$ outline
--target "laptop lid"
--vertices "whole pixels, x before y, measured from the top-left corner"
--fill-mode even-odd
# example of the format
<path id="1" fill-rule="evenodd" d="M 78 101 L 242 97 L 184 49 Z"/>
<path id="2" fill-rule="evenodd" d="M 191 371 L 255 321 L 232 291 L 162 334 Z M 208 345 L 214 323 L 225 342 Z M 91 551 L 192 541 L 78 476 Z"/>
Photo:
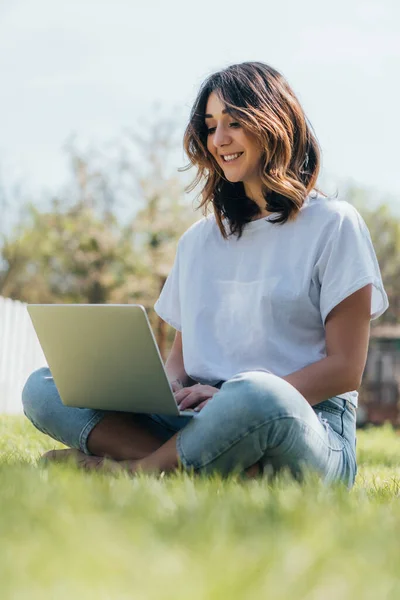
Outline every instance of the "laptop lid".
<path id="1" fill-rule="evenodd" d="M 62 401 L 67 406 L 131 412 L 154 413 L 180 415 L 144 306 L 139 305 L 45 304 L 30 304 L 27 308 Z"/>

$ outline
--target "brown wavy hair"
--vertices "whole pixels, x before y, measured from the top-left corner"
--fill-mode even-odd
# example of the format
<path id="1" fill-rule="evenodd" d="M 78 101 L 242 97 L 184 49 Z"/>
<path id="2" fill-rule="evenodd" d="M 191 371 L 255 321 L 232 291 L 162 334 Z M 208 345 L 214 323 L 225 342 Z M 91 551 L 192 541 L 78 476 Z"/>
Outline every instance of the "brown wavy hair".
<path id="1" fill-rule="evenodd" d="M 190 192 L 201 182 L 205 183 L 196 199 L 200 198 L 204 217 L 211 202 L 217 224 L 224 238 L 228 238 L 221 218 L 227 219 L 230 227 L 230 234 L 237 234 L 241 237 L 244 225 L 260 214 L 260 209 L 256 202 L 246 196 L 243 182 L 229 182 L 225 177 L 221 168 L 207 148 L 207 127 L 205 121 L 205 113 L 209 94 L 215 92 L 232 117 L 236 119 L 244 129 L 254 135 L 263 150 L 260 167 L 260 176 L 267 211 L 279 213 L 272 222 L 282 224 L 295 219 L 306 198 L 312 190 L 319 191 L 315 186 L 320 168 L 320 148 L 311 126 L 296 96 L 286 80 L 277 70 L 261 62 L 246 62 L 230 66 L 209 76 L 202 84 L 191 111 L 183 142 L 190 164 L 178 170 L 184 171 L 194 166 L 198 169 L 195 179 L 184 190 Z"/>

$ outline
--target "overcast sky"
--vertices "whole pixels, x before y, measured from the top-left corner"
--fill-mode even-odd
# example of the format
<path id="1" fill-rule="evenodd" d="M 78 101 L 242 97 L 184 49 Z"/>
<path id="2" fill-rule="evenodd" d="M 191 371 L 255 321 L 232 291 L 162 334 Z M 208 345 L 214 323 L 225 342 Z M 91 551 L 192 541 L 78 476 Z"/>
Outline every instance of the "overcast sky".
<path id="1" fill-rule="evenodd" d="M 194 97 L 203 79 L 212 72 L 236 62 L 255 60 L 269 63 L 285 75 L 301 102 L 314 128 L 323 151 L 323 173 L 339 181 L 350 178 L 360 185 L 395 194 L 400 198 L 399 144 L 400 136 L 400 35 L 400 4 L 398 0 L 336 0 L 330 3 L 319 0 L 246 0 L 229 2 L 177 0 L 62 0 L 0 0 L 0 164 L 4 179 L 24 177 L 32 188 L 56 188 L 67 179 L 67 160 L 61 148 L 72 132 L 85 142 L 100 143 L 118 136 L 124 127 L 133 127 L 142 117 L 150 117 L 157 100 L 167 112 L 176 106 L 183 129 Z"/>

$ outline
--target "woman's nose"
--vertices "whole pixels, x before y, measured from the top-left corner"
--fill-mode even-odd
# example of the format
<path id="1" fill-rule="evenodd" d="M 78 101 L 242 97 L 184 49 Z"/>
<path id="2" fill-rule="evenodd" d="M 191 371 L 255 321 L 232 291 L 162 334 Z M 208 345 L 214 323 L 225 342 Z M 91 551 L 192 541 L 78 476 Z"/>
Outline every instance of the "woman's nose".
<path id="1" fill-rule="evenodd" d="M 228 144 L 230 141 L 230 137 L 227 131 L 227 130 L 222 127 L 217 127 L 214 136 L 213 140 L 216 147 L 220 147 L 220 146 Z"/>

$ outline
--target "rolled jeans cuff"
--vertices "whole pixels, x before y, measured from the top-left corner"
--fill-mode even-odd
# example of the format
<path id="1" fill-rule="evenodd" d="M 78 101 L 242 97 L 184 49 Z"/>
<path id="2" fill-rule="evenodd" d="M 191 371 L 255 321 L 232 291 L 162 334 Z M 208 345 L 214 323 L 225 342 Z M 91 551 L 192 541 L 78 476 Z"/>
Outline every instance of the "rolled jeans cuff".
<path id="1" fill-rule="evenodd" d="M 89 455 L 93 455 L 88 448 L 87 444 L 88 438 L 91 432 L 98 423 L 103 419 L 105 415 L 101 412 L 97 412 L 97 413 L 93 415 L 91 419 L 87 422 L 85 426 L 82 430 L 80 434 L 79 441 L 80 450 L 84 452 L 85 454 Z"/>

